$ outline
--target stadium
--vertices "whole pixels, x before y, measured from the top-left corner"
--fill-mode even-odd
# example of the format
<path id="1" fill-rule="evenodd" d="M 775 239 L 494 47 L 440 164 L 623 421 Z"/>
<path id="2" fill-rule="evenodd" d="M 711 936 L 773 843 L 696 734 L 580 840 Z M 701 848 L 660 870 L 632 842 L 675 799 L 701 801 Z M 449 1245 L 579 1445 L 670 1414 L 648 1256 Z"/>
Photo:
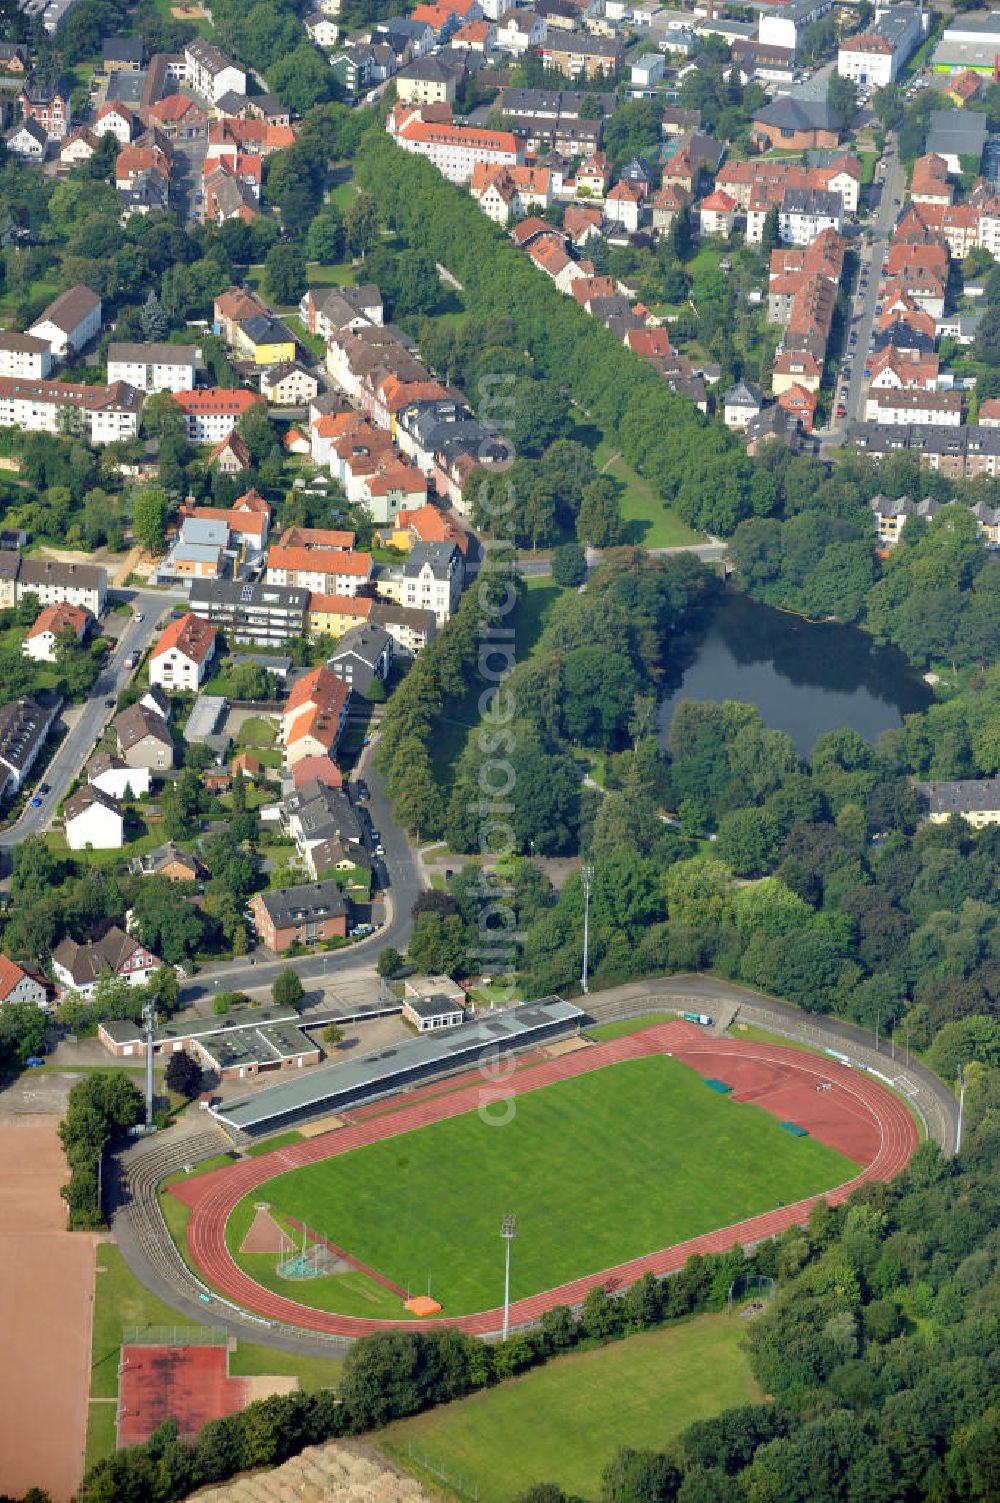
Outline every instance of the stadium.
<path id="1" fill-rule="evenodd" d="M 255 1150 L 256 1155 L 175 1184 L 169 1190 L 187 1207 L 186 1252 L 206 1284 L 231 1301 L 275 1322 L 350 1338 L 427 1319 L 486 1336 L 502 1329 L 505 1251 L 500 1221 L 516 1216 L 510 1291 L 510 1323 L 525 1324 L 556 1304 L 577 1304 L 592 1287 L 623 1288 L 647 1271 L 663 1276 L 683 1266 L 688 1257 L 752 1244 L 805 1220 L 815 1199 L 841 1200 L 865 1179 L 889 1179 L 905 1165 L 919 1138 L 907 1105 L 870 1074 L 839 1059 L 778 1044 L 715 1036 L 682 1018 L 595 1043 L 581 1033 L 581 1010 L 555 997 L 370 1056 L 230 1103 L 217 1114 L 231 1132 L 264 1134 L 300 1121 L 312 1135 Z"/>

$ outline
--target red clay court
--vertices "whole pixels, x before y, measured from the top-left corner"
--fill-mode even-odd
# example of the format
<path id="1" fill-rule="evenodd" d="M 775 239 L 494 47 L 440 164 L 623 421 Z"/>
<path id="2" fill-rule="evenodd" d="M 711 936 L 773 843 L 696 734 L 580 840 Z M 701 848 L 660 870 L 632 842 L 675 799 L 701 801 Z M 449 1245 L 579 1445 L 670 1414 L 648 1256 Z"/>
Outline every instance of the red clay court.
<path id="1" fill-rule="evenodd" d="M 142 1443 L 167 1419 L 175 1419 L 181 1437 L 193 1438 L 208 1421 L 240 1412 L 251 1399 L 253 1386 L 247 1380 L 228 1376 L 228 1346 L 123 1345 L 119 1378 L 118 1447 Z"/>
<path id="2" fill-rule="evenodd" d="M 580 1303 L 590 1288 L 632 1282 L 648 1270 L 659 1276 L 682 1267 L 689 1256 L 725 1251 L 737 1240 L 748 1245 L 804 1222 L 816 1200 L 842 1201 L 865 1179 L 888 1180 L 904 1168 L 919 1141 L 916 1125 L 904 1103 L 870 1075 L 829 1058 L 783 1046 L 715 1037 L 680 1019 L 526 1066 L 501 1082 L 473 1073 L 440 1084 L 440 1094 L 412 1093 L 397 1110 L 354 1116 L 347 1126 L 172 1186 L 170 1192 L 192 1208 L 187 1230 L 188 1247 L 207 1282 L 238 1303 L 280 1322 L 352 1338 L 409 1324 L 405 1322 L 346 1316 L 315 1309 L 261 1287 L 233 1261 L 225 1244 L 225 1224 L 238 1201 L 276 1175 L 621 1061 L 667 1052 L 705 1076 L 729 1083 L 735 1100 L 749 1101 L 783 1121 L 791 1121 L 863 1166 L 856 1178 L 825 1193 L 759 1215 L 512 1303 L 510 1315 L 513 1325 L 530 1322 L 555 1305 Z M 484 1336 L 500 1329 L 500 1310 L 433 1321 Z"/>

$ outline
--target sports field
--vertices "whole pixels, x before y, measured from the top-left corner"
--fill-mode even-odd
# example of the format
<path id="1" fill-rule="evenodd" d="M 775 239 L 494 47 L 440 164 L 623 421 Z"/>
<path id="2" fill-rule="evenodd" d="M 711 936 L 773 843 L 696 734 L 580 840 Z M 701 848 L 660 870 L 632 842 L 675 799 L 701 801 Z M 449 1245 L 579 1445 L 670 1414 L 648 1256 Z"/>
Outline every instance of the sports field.
<path id="1" fill-rule="evenodd" d="M 470 1494 L 474 1483 L 481 1503 L 507 1503 L 533 1483 L 549 1480 L 586 1497 L 596 1497 L 601 1471 L 620 1445 L 663 1449 L 692 1422 L 761 1397 L 740 1346 L 747 1328 L 742 1319 L 708 1315 L 556 1360 L 517 1379 L 387 1428 L 378 1439 L 389 1454 L 422 1477 L 420 1459 L 450 1476 L 460 1475 Z"/>
<path id="2" fill-rule="evenodd" d="M 768 1112 L 708 1090 L 700 1074 L 667 1055 L 656 1055 L 617 1063 L 511 1099 L 508 1113 L 467 1113 L 279 1175 L 266 1183 L 266 1197 L 274 1215 L 304 1224 L 405 1290 L 432 1293 L 450 1317 L 495 1307 L 502 1297 L 501 1216 L 512 1211 L 519 1219 L 512 1259 L 511 1298 L 518 1299 L 842 1184 L 857 1172 L 854 1162 L 813 1138 L 793 1139 Z M 227 1246 L 239 1264 L 266 1287 L 322 1309 L 357 1314 L 362 1275 L 344 1274 L 292 1282 L 277 1275 L 274 1258 L 238 1251 L 261 1195 L 258 1189 L 238 1204 L 227 1226 Z M 362 1313 L 388 1314 L 370 1302 Z M 398 1319 L 399 1301 L 385 1294 Z"/>

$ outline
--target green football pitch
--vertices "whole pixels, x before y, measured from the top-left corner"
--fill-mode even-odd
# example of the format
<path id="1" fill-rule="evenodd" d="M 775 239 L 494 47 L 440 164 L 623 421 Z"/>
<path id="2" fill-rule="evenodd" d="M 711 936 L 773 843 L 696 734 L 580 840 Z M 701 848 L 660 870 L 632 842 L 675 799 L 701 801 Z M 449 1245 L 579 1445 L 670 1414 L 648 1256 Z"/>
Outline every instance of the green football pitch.
<path id="1" fill-rule="evenodd" d="M 511 1118 L 500 1127 L 472 1112 L 278 1176 L 257 1189 L 235 1208 L 227 1229 L 227 1243 L 239 1263 L 260 1282 L 306 1304 L 350 1314 L 400 1315 L 399 1300 L 366 1280 L 370 1303 L 359 1302 L 359 1276 L 353 1273 L 292 1282 L 278 1275 L 273 1255 L 241 1255 L 238 1249 L 262 1194 L 278 1218 L 295 1218 L 414 1295 L 429 1289 L 450 1316 L 496 1307 L 503 1298 L 502 1216 L 517 1216 L 517 1237 L 512 1249 L 511 1298 L 524 1297 L 840 1184 L 857 1172 L 853 1162 L 812 1138 L 793 1139 L 767 1112 L 706 1089 L 702 1076 L 673 1058 L 656 1056 L 623 1062 L 514 1098 Z"/>

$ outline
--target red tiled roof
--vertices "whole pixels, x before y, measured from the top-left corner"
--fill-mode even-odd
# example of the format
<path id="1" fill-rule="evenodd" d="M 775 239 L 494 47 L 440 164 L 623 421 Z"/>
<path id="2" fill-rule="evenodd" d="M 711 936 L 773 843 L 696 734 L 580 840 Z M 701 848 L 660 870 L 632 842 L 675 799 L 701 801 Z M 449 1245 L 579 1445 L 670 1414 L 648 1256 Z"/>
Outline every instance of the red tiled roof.
<path id="1" fill-rule="evenodd" d="M 428 504 L 420 508 L 399 514 L 396 519 L 396 527 L 412 530 L 422 542 L 454 542 L 463 554 L 467 555 L 469 543 L 468 534 L 461 528 L 457 526 L 435 506 Z"/>
<path id="2" fill-rule="evenodd" d="M 4 954 L 0 954 L 0 1003 L 6 1000 L 27 973 L 21 966 Z"/>
<path id="3" fill-rule="evenodd" d="M 214 387 L 174 393 L 174 399 L 187 415 L 220 415 L 233 414 L 238 415 L 263 401 L 258 394 L 242 389 L 233 389 Z"/>
<path id="4" fill-rule="evenodd" d="M 338 766 L 330 757 L 315 755 L 302 758 L 292 770 L 293 787 L 297 790 L 312 781 L 317 781 L 329 787 L 338 788 L 342 786 L 343 776 Z"/>
<path id="5" fill-rule="evenodd" d="M 268 552 L 268 568 L 322 573 L 332 575 L 353 576 L 367 579 L 371 573 L 372 562 L 370 554 L 345 550 L 315 549 L 274 544 Z"/>
<path id="6" fill-rule="evenodd" d="M 351 616 L 366 619 L 369 615 L 374 601 L 368 596 L 348 596 L 337 594 L 326 594 L 311 592 L 309 600 L 309 612 Z"/>
<path id="7" fill-rule="evenodd" d="M 189 612 L 171 622 L 161 635 L 151 654 L 151 658 L 155 659 L 175 648 L 191 661 L 201 664 L 211 655 L 216 638 L 216 629 L 205 620 Z"/>
<path id="8" fill-rule="evenodd" d="M 89 610 L 64 602 L 46 606 L 41 611 L 26 636 L 29 640 L 50 630 L 54 635 L 71 628 L 79 637 L 93 617 Z"/>

